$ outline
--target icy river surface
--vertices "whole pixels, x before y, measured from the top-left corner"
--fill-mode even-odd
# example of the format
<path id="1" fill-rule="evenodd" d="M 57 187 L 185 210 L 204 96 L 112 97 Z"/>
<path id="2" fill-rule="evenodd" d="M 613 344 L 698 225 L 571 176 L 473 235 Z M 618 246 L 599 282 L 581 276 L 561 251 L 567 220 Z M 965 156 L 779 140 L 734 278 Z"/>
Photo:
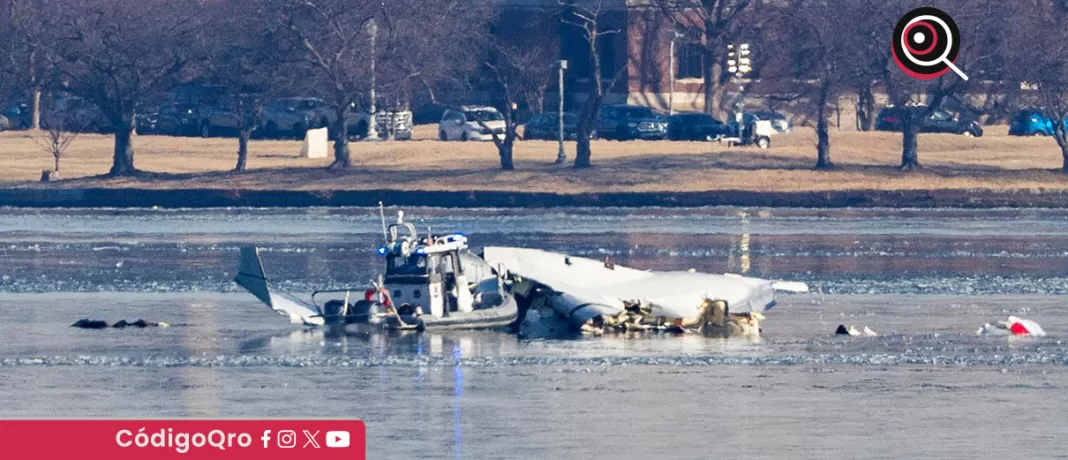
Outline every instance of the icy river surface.
<path id="1" fill-rule="evenodd" d="M 475 210 L 408 208 L 405 215 L 423 231 L 465 233 L 475 248 L 485 245 L 526 246 L 598 258 L 641 269 L 729 272 L 810 283 L 813 293 L 786 296 L 767 314 L 762 341 L 718 340 L 696 336 L 616 337 L 525 341 L 503 332 L 435 332 L 395 335 L 329 335 L 292 326 L 232 284 L 240 245 L 260 245 L 267 274 L 277 288 L 303 296 L 318 288 L 366 285 L 383 263 L 374 250 L 383 241 L 378 209 L 354 209 L 80 210 L 0 209 L 0 417 L 351 417 L 366 420 L 369 458 L 561 459 L 566 458 L 1068 458 L 1068 211 L 1048 210 L 827 210 L 709 208 L 683 209 Z M 1011 314 L 1039 321 L 1049 335 L 1041 338 L 978 337 L 978 327 Z M 84 330 L 67 327 L 79 318 L 164 321 L 170 328 Z M 838 324 L 868 326 L 880 334 L 874 337 L 833 336 Z"/>

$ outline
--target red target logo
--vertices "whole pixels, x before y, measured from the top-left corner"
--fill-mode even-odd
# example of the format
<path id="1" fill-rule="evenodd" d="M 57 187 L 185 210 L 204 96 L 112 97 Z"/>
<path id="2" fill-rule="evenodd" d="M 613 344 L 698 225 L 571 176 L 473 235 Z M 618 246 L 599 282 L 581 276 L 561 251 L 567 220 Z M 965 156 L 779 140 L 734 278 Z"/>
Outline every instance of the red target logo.
<path id="1" fill-rule="evenodd" d="M 951 17 L 940 9 L 924 7 L 910 11 L 899 20 L 895 28 L 892 40 L 892 52 L 894 60 L 900 69 L 914 78 L 927 80 L 940 77 L 951 69 L 966 81 L 968 77 L 954 64 L 960 49 L 960 35 L 958 27 Z"/>

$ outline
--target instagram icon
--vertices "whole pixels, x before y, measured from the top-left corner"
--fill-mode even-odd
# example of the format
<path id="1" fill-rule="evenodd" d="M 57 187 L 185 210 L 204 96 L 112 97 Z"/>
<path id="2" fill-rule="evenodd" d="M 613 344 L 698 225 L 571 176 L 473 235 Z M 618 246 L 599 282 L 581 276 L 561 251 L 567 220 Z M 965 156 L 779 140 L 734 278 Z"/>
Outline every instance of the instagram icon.
<path id="1" fill-rule="evenodd" d="M 277 441 L 277 447 L 285 449 L 291 449 L 296 447 L 296 435 L 295 431 L 291 430 L 283 430 L 278 432 Z"/>

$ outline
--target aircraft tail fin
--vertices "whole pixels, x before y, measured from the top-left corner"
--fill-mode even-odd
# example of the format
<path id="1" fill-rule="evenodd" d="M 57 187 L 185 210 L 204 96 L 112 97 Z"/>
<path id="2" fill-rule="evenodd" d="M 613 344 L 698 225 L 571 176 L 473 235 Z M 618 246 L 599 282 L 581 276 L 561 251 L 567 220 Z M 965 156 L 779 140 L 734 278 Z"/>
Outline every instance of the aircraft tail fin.
<path id="1" fill-rule="evenodd" d="M 258 254 L 258 248 L 252 247 L 241 247 L 240 252 L 239 274 L 233 279 L 237 284 L 244 288 L 265 304 L 281 315 L 289 317 L 294 324 L 318 325 L 324 324 L 324 319 L 318 308 L 307 304 L 289 295 L 271 293 L 267 282 L 267 278 Z"/>

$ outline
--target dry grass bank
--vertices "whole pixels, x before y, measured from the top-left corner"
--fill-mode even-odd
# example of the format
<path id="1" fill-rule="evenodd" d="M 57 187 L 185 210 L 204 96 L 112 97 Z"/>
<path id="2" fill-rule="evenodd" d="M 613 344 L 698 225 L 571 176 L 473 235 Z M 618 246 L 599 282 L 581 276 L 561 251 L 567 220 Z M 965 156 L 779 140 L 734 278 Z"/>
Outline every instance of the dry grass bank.
<path id="1" fill-rule="evenodd" d="M 160 189 L 178 188 L 319 189 L 513 190 L 567 193 L 595 192 L 739 190 L 768 191 L 948 189 L 1068 189 L 1068 175 L 1056 171 L 1062 163 L 1053 139 L 1008 137 L 1004 126 L 988 127 L 983 138 L 930 134 L 920 135 L 920 158 L 924 170 L 905 174 L 896 169 L 900 156 L 901 136 L 893 133 L 839 133 L 832 136 L 833 159 L 841 167 L 833 171 L 813 171 L 815 134 L 807 129 L 774 138 L 772 149 L 733 148 L 702 142 L 594 142 L 594 168 L 585 171 L 551 165 L 556 155 L 556 142 L 523 140 L 516 145 L 516 171 L 502 172 L 492 143 L 437 142 L 434 125 L 418 127 L 414 141 L 353 144 L 354 168 L 347 172 L 326 172 L 329 160 L 298 159 L 299 141 L 252 141 L 248 173 L 236 175 L 227 172 L 235 162 L 236 140 L 142 136 L 135 138 L 136 167 L 157 174 L 135 179 L 104 179 L 93 177 L 106 173 L 110 165 L 112 142 L 109 136 L 82 135 L 73 142 L 61 165 L 64 180 L 46 184 L 37 183 L 42 169 L 51 169 L 51 157 L 24 132 L 0 133 L 0 187 L 134 187 Z M 568 143 L 568 154 L 573 157 L 574 143 Z"/>

